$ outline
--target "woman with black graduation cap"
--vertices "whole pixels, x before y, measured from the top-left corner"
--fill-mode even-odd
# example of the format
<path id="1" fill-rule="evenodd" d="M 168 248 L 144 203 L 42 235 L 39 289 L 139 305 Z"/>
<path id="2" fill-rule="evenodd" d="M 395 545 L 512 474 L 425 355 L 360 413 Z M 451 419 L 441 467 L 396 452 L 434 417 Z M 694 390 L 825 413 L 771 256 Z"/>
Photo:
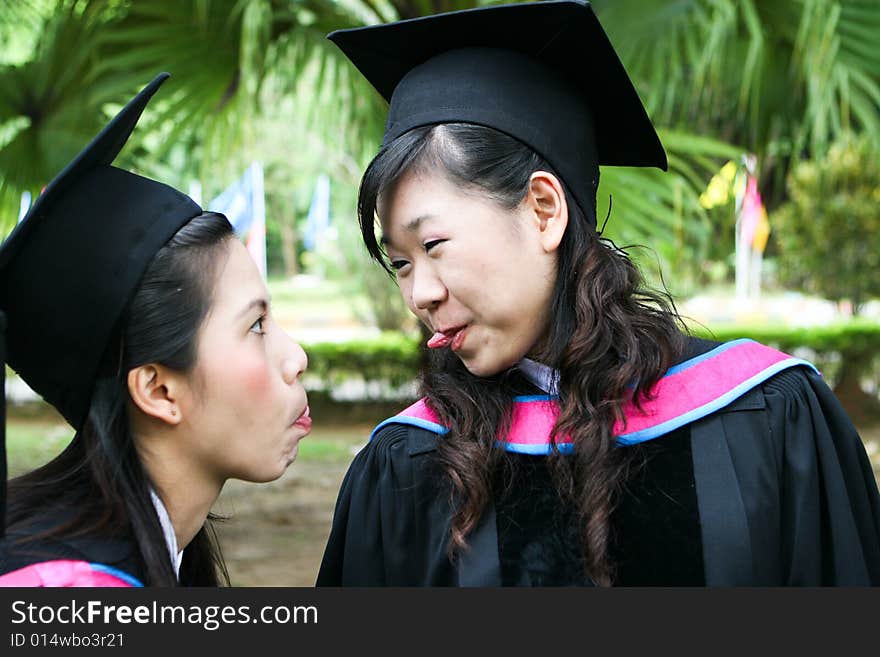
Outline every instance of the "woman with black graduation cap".
<path id="1" fill-rule="evenodd" d="M 422 400 L 379 426 L 352 464 L 342 487 L 318 579 L 318 585 L 880 585 L 880 497 L 862 442 L 832 393 L 811 365 L 749 340 L 720 344 L 688 337 L 667 297 L 647 289 L 627 254 L 597 232 L 595 199 L 600 165 L 667 167 L 665 152 L 626 73 L 588 3 L 570 0 L 481 8 L 332 33 L 330 37 L 391 104 L 383 144 L 362 178 L 358 206 L 363 239 L 373 257 L 396 276 L 404 300 L 434 334 L 427 342 L 431 358 L 421 378 Z"/>
<path id="2" fill-rule="evenodd" d="M 266 482 L 278 478 L 295 458 L 299 440 L 309 432 L 311 422 L 300 376 L 308 363 L 303 350 L 271 319 L 267 289 L 258 269 L 223 215 L 203 211 L 192 199 L 169 186 L 111 166 L 149 100 L 169 75 L 161 74 L 136 96 L 46 189 L 0 248 L 0 309 L 6 321 L 5 357 L 12 368 L 77 430 L 71 444 L 49 464 L 10 482 L 4 536 L 0 542 L 0 586 L 38 586 L 215 585 L 228 578 L 208 515 L 227 478 Z"/>

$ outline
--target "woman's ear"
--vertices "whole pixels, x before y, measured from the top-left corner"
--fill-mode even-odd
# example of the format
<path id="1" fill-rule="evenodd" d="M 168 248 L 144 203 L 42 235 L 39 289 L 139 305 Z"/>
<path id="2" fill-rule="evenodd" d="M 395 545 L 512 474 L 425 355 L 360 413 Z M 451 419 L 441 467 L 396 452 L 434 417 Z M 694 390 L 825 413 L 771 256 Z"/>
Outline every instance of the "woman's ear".
<path id="1" fill-rule="evenodd" d="M 131 369 L 128 374 L 127 381 L 130 396 L 134 404 L 144 413 L 149 416 L 171 425 L 178 425 L 183 419 L 178 397 L 182 383 L 178 375 L 167 368 L 156 364 L 148 364 Z"/>
<path id="2" fill-rule="evenodd" d="M 540 234 L 540 242 L 544 251 L 549 253 L 557 250 L 567 227 L 568 215 L 566 196 L 561 183 L 557 177 L 547 171 L 536 171 L 530 177 L 526 202 L 529 210 L 533 217 Z"/>

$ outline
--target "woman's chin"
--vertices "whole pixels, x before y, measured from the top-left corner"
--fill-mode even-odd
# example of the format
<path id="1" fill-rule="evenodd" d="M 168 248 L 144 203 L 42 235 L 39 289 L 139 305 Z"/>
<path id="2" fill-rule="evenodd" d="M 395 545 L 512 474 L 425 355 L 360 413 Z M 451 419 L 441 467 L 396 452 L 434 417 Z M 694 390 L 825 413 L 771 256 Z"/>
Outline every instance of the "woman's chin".
<path id="1" fill-rule="evenodd" d="M 469 358 L 459 356 L 462 363 L 471 374 L 477 377 L 485 378 L 493 376 L 502 372 L 508 369 L 514 365 L 516 361 L 508 363 L 506 360 L 502 360 L 491 358 L 480 358 L 476 356 Z"/>
<path id="2" fill-rule="evenodd" d="M 293 449 L 281 455 L 274 465 L 259 472 L 248 473 L 248 475 L 235 478 L 252 483 L 269 483 L 277 480 L 284 475 L 287 470 L 293 463 L 296 459 L 298 455 L 298 445 L 294 445 Z"/>

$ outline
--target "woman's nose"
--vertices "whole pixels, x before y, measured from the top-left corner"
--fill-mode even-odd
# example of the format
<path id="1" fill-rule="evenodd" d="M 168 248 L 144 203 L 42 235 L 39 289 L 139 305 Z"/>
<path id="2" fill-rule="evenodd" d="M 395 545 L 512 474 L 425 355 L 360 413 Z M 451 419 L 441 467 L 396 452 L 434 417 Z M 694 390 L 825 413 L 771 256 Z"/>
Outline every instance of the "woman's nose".
<path id="1" fill-rule="evenodd" d="M 428 310 L 445 299 L 447 294 L 444 284 L 430 266 L 426 266 L 414 268 L 412 280 L 412 287 L 410 292 L 412 304 L 415 309 L 422 310 Z"/>
<path id="2" fill-rule="evenodd" d="M 283 379 L 287 385 L 291 385 L 299 379 L 306 369 L 308 364 L 308 358 L 306 353 L 298 343 L 285 333 L 285 340 L 288 342 L 283 359 L 281 370 Z"/>

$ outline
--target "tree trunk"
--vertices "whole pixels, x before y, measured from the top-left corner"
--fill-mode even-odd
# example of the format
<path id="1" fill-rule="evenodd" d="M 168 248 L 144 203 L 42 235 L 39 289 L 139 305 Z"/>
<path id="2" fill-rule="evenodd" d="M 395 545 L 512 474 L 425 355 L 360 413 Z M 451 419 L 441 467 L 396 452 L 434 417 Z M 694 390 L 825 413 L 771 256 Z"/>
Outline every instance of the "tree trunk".
<path id="1" fill-rule="evenodd" d="M 280 228 L 282 255 L 283 260 L 287 277 L 292 277 L 299 273 L 296 248 L 297 239 L 296 232 L 292 224 L 287 222 L 281 222 Z"/>
<path id="2" fill-rule="evenodd" d="M 841 352 L 841 366 L 834 392 L 849 415 L 854 424 L 859 425 L 880 422 L 880 400 L 864 391 L 861 386 L 861 380 L 867 367 L 872 361 L 873 354 L 865 353 L 859 349 Z"/>

